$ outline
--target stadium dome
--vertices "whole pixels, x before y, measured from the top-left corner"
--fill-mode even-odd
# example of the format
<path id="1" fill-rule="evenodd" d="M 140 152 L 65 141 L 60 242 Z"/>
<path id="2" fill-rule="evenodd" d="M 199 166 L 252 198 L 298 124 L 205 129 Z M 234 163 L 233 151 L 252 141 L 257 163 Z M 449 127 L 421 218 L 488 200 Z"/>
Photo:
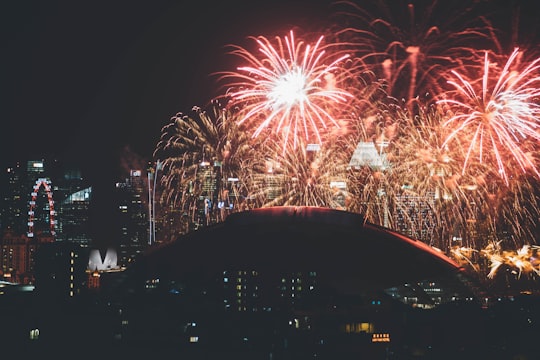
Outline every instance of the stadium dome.
<path id="1" fill-rule="evenodd" d="M 369 223 L 359 214 L 320 207 L 271 207 L 230 214 L 223 222 L 180 236 L 177 240 L 147 252 L 126 270 L 122 283 L 122 314 L 129 314 L 124 336 L 128 348 L 136 352 L 141 349 L 141 344 L 158 344 L 172 356 L 186 355 L 196 351 L 217 356 L 229 355 L 237 359 L 387 358 L 392 351 L 403 358 L 417 352 L 438 356 L 451 350 L 461 352 L 478 344 L 477 334 L 484 333 L 483 322 L 478 320 L 480 306 L 470 281 L 463 269 L 445 255 L 421 242 Z"/>
<path id="2" fill-rule="evenodd" d="M 151 252 L 137 262 L 138 270 L 151 277 L 163 276 L 172 277 L 188 272 L 234 269 L 255 269 L 275 272 L 279 271 L 316 270 L 331 274 L 336 279 L 353 277 L 364 286 L 375 284 L 379 287 L 427 278 L 433 278 L 464 273 L 459 265 L 439 251 L 421 242 L 385 228 L 368 223 L 360 214 L 320 207 L 270 207 L 231 214 L 224 222 L 183 235 L 175 242 Z"/>

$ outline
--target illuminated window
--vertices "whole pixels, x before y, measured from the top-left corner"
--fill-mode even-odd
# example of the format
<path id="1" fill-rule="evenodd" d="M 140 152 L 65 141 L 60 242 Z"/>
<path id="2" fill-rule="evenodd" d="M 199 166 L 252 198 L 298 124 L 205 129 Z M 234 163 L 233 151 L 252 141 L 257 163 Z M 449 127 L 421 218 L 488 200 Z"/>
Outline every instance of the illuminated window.
<path id="1" fill-rule="evenodd" d="M 198 336 L 190 336 L 189 341 L 191 342 L 189 343 L 194 343 L 198 342 L 199 338 Z"/>
<path id="2" fill-rule="evenodd" d="M 371 323 L 349 323 L 344 325 L 344 331 L 347 333 L 363 333 L 361 332 L 369 333 L 373 333 L 373 324 Z"/>
<path id="3" fill-rule="evenodd" d="M 372 342 L 390 342 L 390 335 L 387 333 L 374 333 L 372 336 Z"/>
<path id="4" fill-rule="evenodd" d="M 39 337 L 39 329 L 34 329 L 30 330 L 30 337 L 29 335 L 30 340 L 37 340 Z"/>

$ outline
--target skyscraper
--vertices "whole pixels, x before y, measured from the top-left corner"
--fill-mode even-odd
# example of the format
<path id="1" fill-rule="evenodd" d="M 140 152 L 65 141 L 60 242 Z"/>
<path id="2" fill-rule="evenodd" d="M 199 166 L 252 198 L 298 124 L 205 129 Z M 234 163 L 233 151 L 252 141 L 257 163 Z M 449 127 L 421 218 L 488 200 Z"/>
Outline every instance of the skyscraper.
<path id="1" fill-rule="evenodd" d="M 80 170 L 74 169 L 66 169 L 56 181 L 55 194 L 57 201 L 57 241 L 68 241 L 76 243 L 83 247 L 87 247 L 91 245 L 92 241 L 89 225 L 90 207 L 92 199 L 92 188 L 83 178 Z"/>
<path id="2" fill-rule="evenodd" d="M 118 249 L 118 264 L 125 267 L 132 263 L 144 250 L 147 246 L 149 233 L 148 224 L 148 210 L 146 200 L 146 192 L 144 186 L 145 182 L 142 177 L 142 172 L 139 170 L 130 170 L 130 176 L 123 182 L 116 183 L 115 199 L 118 228 L 111 232 L 117 237 Z"/>
<path id="3" fill-rule="evenodd" d="M 430 243 L 433 238 L 435 219 L 434 207 L 435 199 L 435 194 L 431 193 L 424 196 L 420 196 L 412 191 L 408 191 L 405 187 L 401 194 L 396 197 L 396 208 L 394 212 L 394 219 L 396 230 L 410 237 L 421 240 L 426 243 Z"/>
<path id="4" fill-rule="evenodd" d="M 6 168 L 3 172 L 2 187 L 2 200 L 3 204 L 0 209 L 0 228 L 3 232 L 8 229 L 18 234 L 26 234 L 28 218 L 27 213 L 27 192 L 29 192 L 25 185 L 24 179 L 26 175 L 25 170 L 18 162 L 14 165 Z"/>
<path id="5" fill-rule="evenodd" d="M 83 181 L 80 171 L 70 169 L 66 170 L 55 160 L 50 161 L 40 160 L 29 160 L 24 167 L 21 162 L 7 168 L 2 179 L 3 201 L 0 211 L 1 216 L 0 259 L 1 272 L 4 278 L 24 283 L 32 283 L 34 279 L 34 254 L 42 244 L 60 241 L 72 242 L 87 248 L 91 242 L 88 221 L 92 189 Z"/>

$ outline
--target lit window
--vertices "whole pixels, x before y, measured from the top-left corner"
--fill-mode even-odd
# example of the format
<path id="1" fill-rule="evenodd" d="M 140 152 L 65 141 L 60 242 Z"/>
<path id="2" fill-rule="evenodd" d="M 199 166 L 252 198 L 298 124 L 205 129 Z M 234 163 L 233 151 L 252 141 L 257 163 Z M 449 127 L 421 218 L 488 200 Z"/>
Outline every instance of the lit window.
<path id="1" fill-rule="evenodd" d="M 199 338 L 198 336 L 190 336 L 190 340 L 189 338 L 190 343 L 194 343 L 198 342 Z"/>
<path id="2" fill-rule="evenodd" d="M 30 329 L 30 334 L 29 338 L 32 340 L 37 340 L 39 337 L 39 329 L 32 329 L 31 331 Z"/>

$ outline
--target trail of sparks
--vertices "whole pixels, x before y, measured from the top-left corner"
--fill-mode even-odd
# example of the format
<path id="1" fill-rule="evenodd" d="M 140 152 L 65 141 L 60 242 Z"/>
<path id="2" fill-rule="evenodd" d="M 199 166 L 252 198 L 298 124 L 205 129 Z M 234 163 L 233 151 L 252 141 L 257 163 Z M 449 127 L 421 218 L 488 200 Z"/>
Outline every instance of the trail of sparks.
<path id="1" fill-rule="evenodd" d="M 215 102 L 206 109 L 194 107 L 192 112 L 187 115 L 180 113 L 173 117 L 170 123 L 162 129 L 162 134 L 154 152 L 154 157 L 163 164 L 161 183 L 164 189 L 161 201 L 169 206 L 173 206 L 193 223 L 197 223 L 198 210 L 201 205 L 201 199 L 206 197 L 213 202 L 225 198 L 228 191 L 239 191 L 237 184 L 229 190 L 231 183 L 227 180 L 242 177 L 242 172 L 249 171 L 250 167 L 246 164 L 253 159 L 250 155 L 252 148 L 249 144 L 249 137 L 237 127 L 235 114 L 223 109 L 219 103 Z M 219 184 L 214 190 L 210 191 L 201 179 Z"/>
<path id="2" fill-rule="evenodd" d="M 455 98 L 442 99 L 439 103 L 449 105 L 453 114 L 443 126 L 453 126 L 453 130 L 445 141 L 445 145 L 458 138 L 460 143 L 465 143 L 468 149 L 463 164 L 463 173 L 472 159 L 475 154 L 480 162 L 493 158 L 494 164 L 503 180 L 508 184 L 510 176 L 508 172 L 512 168 L 511 163 L 515 162 L 523 172 L 531 171 L 540 178 L 540 172 L 530 151 L 535 148 L 540 140 L 540 107 L 537 102 L 540 95 L 540 58 L 533 61 L 521 71 L 512 68 L 512 66 L 518 67 L 517 60 L 521 54 L 516 48 L 495 79 L 490 73 L 491 65 L 486 51 L 484 63 L 484 72 L 480 83 L 469 81 L 457 72 L 451 71 L 458 80 L 449 82 L 455 87 Z"/>
<path id="3" fill-rule="evenodd" d="M 292 31 L 286 37 L 252 37 L 258 46 L 257 54 L 235 45 L 231 54 L 239 56 L 246 64 L 222 75 L 230 82 L 226 86 L 227 111 L 211 114 L 196 109 L 193 116 L 177 116 L 164 132 L 158 147 L 164 166 L 164 185 L 168 198 L 163 200 L 195 215 L 202 190 L 203 169 L 199 165 L 210 160 L 220 164 L 221 178 L 216 184 L 225 184 L 227 175 L 235 178 L 246 207 L 290 205 L 327 206 L 362 213 L 367 220 L 405 233 L 444 251 L 475 270 L 489 268 L 488 278 L 493 279 L 502 267 L 516 269 L 514 274 L 540 274 L 539 248 L 533 245 L 537 238 L 540 171 L 537 166 L 540 135 L 540 59 L 527 63 L 518 48 L 507 58 L 488 59 L 489 51 L 501 52 L 488 19 L 463 19 L 461 10 L 442 24 L 432 22 L 436 3 L 406 7 L 409 17 L 382 11 L 377 17 L 358 7 L 360 21 L 367 25 L 356 29 L 352 23 L 344 30 L 313 41 L 297 40 Z M 383 162 L 377 166 L 365 161 L 355 167 L 351 165 L 352 154 L 360 143 L 372 145 Z M 492 244 L 498 239 L 507 246 L 524 246 L 519 250 L 503 251 Z M 224 196 L 227 190 L 218 186 L 214 199 Z M 474 44 L 488 45 L 484 57 Z M 316 152 L 306 151 L 312 144 L 319 146 Z M 428 94 L 439 102 L 434 103 L 420 94 Z M 488 258 L 480 266 L 479 257 Z M 216 177 L 215 169 L 207 173 Z"/>
<path id="4" fill-rule="evenodd" d="M 340 11 L 336 15 L 342 15 L 345 19 L 338 24 L 348 24 L 344 29 L 337 29 L 336 33 L 341 41 L 350 45 L 352 51 L 361 59 L 366 68 L 374 72 L 385 82 L 386 90 L 390 96 L 405 100 L 407 108 L 411 113 L 414 105 L 420 98 L 436 98 L 448 89 L 447 82 L 448 69 L 477 66 L 478 62 L 477 45 L 486 46 L 497 51 L 500 47 L 497 38 L 493 36 L 493 29 L 489 20 L 483 16 L 476 16 L 473 10 L 478 4 L 472 3 L 458 8 L 453 4 L 441 1 L 413 2 L 408 1 L 389 4 L 385 1 L 375 0 L 366 0 L 361 3 L 346 0 L 338 2 Z"/>
<path id="5" fill-rule="evenodd" d="M 313 45 L 295 39 L 293 31 L 289 36 L 282 39 L 276 36 L 277 48 L 268 39 L 261 36 L 255 39 L 259 47 L 261 57 L 237 46 L 232 53 L 241 57 L 248 62 L 248 65 L 239 67 L 237 72 L 227 73 L 223 76 L 235 79 L 229 85 L 230 106 L 238 108 L 241 114 L 239 124 L 259 122 L 252 134 L 253 138 L 259 136 L 266 128 L 283 138 L 284 149 L 291 138 L 295 149 L 301 136 L 308 142 L 313 136 L 321 144 L 321 131 L 331 126 L 340 126 L 334 116 L 338 107 L 342 107 L 352 96 L 348 91 L 341 89 L 338 76 L 340 63 L 348 58 L 347 54 L 333 60 L 333 55 L 325 51 L 322 46 L 323 36 Z"/>
<path id="6" fill-rule="evenodd" d="M 468 264 L 476 270 L 480 270 L 476 258 L 479 256 L 487 258 L 489 262 L 489 271 L 487 275 L 488 279 L 494 279 L 501 268 L 505 267 L 512 271 L 516 275 L 518 279 L 524 274 L 536 276 L 540 276 L 540 246 L 534 245 L 524 245 L 520 248 L 513 250 L 502 250 L 500 242 L 495 242 L 487 245 L 484 249 L 478 250 L 468 247 L 454 247 L 451 251 L 451 255 L 459 264 Z"/>

